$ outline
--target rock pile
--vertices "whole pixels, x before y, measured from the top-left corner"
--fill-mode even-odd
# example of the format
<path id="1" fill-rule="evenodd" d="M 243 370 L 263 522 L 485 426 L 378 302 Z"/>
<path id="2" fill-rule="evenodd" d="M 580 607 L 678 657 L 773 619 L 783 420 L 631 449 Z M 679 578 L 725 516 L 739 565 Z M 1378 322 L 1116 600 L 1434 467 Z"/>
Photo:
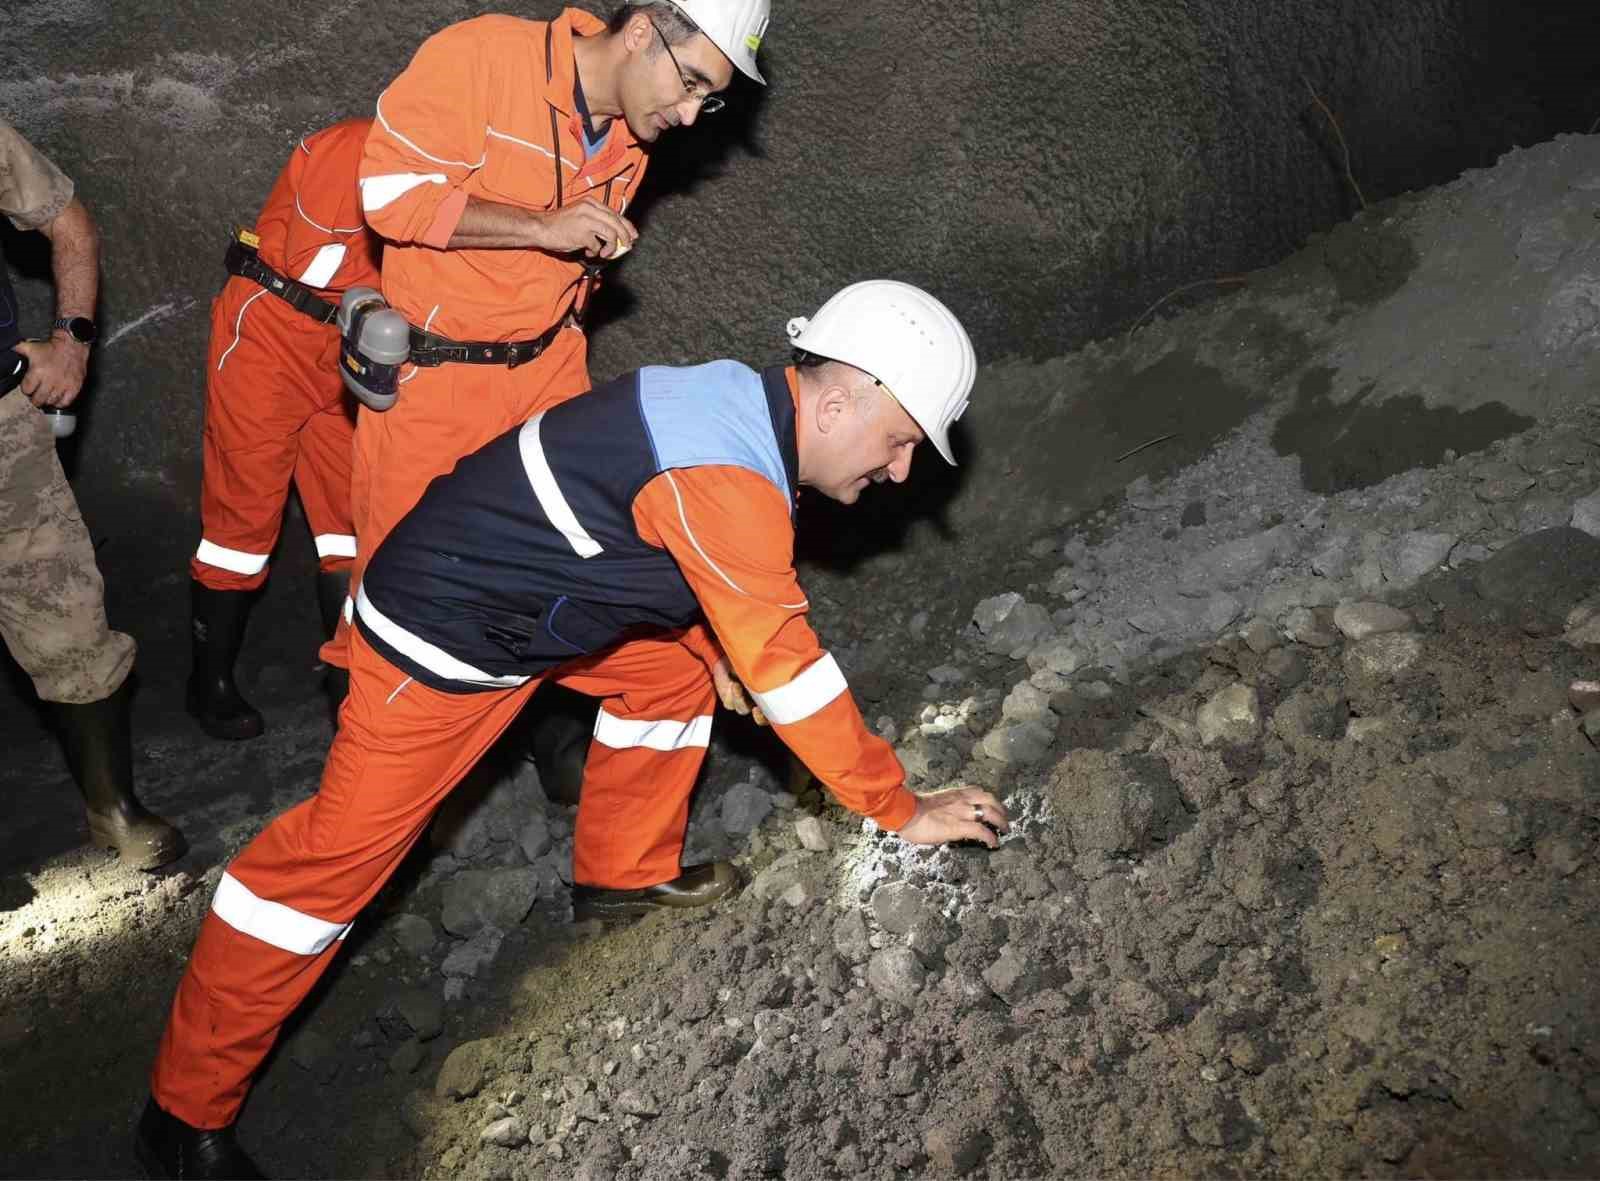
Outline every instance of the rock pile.
<path id="1" fill-rule="evenodd" d="M 1600 1110 L 1587 1049 L 1600 1029 L 1585 950 L 1600 932 L 1595 845 L 1600 816 L 1600 413 L 1575 403 L 1515 436 L 1380 480 L 1329 492 L 1271 446 L 1275 415 L 1253 416 L 1205 458 L 1164 478 L 1136 480 L 1120 502 L 1038 533 L 1001 570 L 973 569 L 944 584 L 973 588 L 953 634 L 904 594 L 909 559 L 881 557 L 844 582 L 813 577 L 814 620 L 918 788 L 980 783 L 1005 796 L 1017 829 L 999 850 L 919 849 L 788 792 L 773 769 L 722 753 L 692 814 L 691 857 L 737 853 L 751 885 L 713 918 L 661 916 L 622 931 L 561 933 L 559 860 L 570 843 L 570 816 L 553 807 L 433 871 L 451 919 L 412 915 L 402 930 L 430 962 L 465 956 L 529 897 L 562 961 L 529 972 L 509 1031 L 467 1039 L 407 1083 L 423 1034 L 404 1017 L 381 1047 L 416 1144 L 405 1164 L 422 1175 L 752 1177 L 1581 1172 L 1600 1165 Z"/>

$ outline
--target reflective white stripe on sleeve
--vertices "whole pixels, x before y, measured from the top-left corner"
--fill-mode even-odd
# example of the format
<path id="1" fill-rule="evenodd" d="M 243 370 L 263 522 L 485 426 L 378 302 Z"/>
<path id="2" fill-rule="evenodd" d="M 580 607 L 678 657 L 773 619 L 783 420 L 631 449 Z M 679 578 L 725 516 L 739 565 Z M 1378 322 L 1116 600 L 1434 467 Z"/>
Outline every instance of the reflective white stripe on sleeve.
<path id="1" fill-rule="evenodd" d="M 593 738 L 612 749 L 648 748 L 657 751 L 668 752 L 695 747 L 706 748 L 709 744 L 713 718 L 709 715 L 699 716 L 688 722 L 665 720 L 623 719 L 609 713 L 602 707 L 598 712 Z"/>
<path id="2" fill-rule="evenodd" d="M 332 923 L 257 896 L 236 878 L 225 872 L 219 882 L 212 904 L 212 911 L 223 921 L 236 930 L 290 953 L 307 956 L 318 955 L 334 942 L 345 938 L 354 923 Z"/>
<path id="3" fill-rule="evenodd" d="M 602 552 L 602 548 L 581 526 L 557 483 L 546 459 L 540 436 L 541 413 L 528 421 L 519 433 L 519 446 L 526 473 L 534 493 L 551 524 L 566 538 L 579 556 L 587 559 Z"/>
<path id="4" fill-rule="evenodd" d="M 320 534 L 314 538 L 316 550 L 319 558 L 336 557 L 354 558 L 357 554 L 356 538 L 352 535 Z"/>
<path id="5" fill-rule="evenodd" d="M 330 244 L 322 246 L 305 269 L 298 277 L 298 281 L 311 287 L 326 288 L 337 272 L 346 254 L 346 247 L 342 244 Z"/>
<path id="6" fill-rule="evenodd" d="M 229 549 L 203 539 L 198 545 L 195 556 L 198 561 L 208 565 L 242 575 L 251 576 L 260 572 L 268 565 L 270 553 L 251 553 Z"/>
<path id="7" fill-rule="evenodd" d="M 356 612 L 378 637 L 417 664 L 440 677 L 465 683 L 499 687 L 514 687 L 527 683 L 530 677 L 521 675 L 493 676 L 455 658 L 436 646 L 406 630 L 382 614 L 370 601 L 363 586 L 357 591 Z"/>
<path id="8" fill-rule="evenodd" d="M 832 654 L 825 655 L 787 684 L 765 692 L 753 692 L 752 696 L 770 721 L 776 724 L 793 724 L 812 716 L 848 690 L 848 685 Z"/>
<path id="9" fill-rule="evenodd" d="M 439 173 L 427 174 L 403 173 L 368 177 L 360 180 L 363 211 L 368 212 L 380 210 L 413 189 L 425 183 L 447 184 L 447 176 Z"/>

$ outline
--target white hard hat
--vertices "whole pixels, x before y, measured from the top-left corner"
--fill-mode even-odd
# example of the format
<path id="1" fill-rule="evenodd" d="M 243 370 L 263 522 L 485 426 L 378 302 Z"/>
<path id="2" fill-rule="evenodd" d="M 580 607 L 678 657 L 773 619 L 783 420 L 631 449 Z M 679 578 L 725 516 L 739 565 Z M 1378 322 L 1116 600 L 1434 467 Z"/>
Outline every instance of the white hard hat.
<path id="1" fill-rule="evenodd" d="M 828 299 L 812 318 L 797 317 L 789 321 L 786 329 L 792 346 L 805 352 L 848 364 L 867 373 L 879 381 L 918 424 L 946 462 L 955 465 L 948 437 L 949 428 L 965 411 L 976 374 L 975 352 L 964 328 L 945 305 L 917 287 L 893 280 L 870 280 L 849 285 Z"/>
<path id="2" fill-rule="evenodd" d="M 734 65 L 739 71 L 758 83 L 765 85 L 765 79 L 756 67 L 756 55 L 769 22 L 770 0 L 665 0 L 686 16 Z"/>

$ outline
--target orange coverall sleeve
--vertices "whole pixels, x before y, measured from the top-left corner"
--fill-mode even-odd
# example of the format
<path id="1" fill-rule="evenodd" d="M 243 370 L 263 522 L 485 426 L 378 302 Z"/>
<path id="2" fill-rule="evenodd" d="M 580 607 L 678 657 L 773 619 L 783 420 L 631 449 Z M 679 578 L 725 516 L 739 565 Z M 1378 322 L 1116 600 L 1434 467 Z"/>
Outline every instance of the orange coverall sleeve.
<path id="1" fill-rule="evenodd" d="M 349 286 L 352 281 L 374 282 L 377 274 L 377 256 L 362 214 L 357 174 L 371 120 L 350 120 L 301 140 L 294 150 L 304 157 L 297 178 L 294 215 L 287 219 L 284 245 L 285 271 L 294 278 L 318 278 L 309 272 L 328 271 L 314 286 L 328 288 Z M 318 265 L 331 247 L 342 247 L 339 264 L 332 271 Z"/>
<path id="2" fill-rule="evenodd" d="M 705 623 L 696 623 L 684 631 L 680 639 L 684 646 L 710 669 L 723 655 L 714 634 Z"/>
<path id="3" fill-rule="evenodd" d="M 667 550 L 678 563 L 732 667 L 782 739 L 843 805 L 893 832 L 911 820 L 917 799 L 904 785 L 904 773 L 889 744 L 868 731 L 840 670 L 804 619 L 809 607 L 793 565 L 793 528 L 784 495 L 767 480 L 741 467 L 707 466 L 665 472 L 648 483 L 634 501 L 634 520 L 643 541 Z"/>
<path id="4" fill-rule="evenodd" d="M 375 120 L 360 168 L 362 206 L 367 222 L 386 240 L 444 248 L 460 220 L 468 195 L 463 185 L 485 162 L 486 141 L 493 114 L 491 95 L 496 92 L 497 55 L 492 43 L 494 23 L 511 18 L 485 17 L 450 26 L 424 42 L 407 67 L 378 98 Z"/>

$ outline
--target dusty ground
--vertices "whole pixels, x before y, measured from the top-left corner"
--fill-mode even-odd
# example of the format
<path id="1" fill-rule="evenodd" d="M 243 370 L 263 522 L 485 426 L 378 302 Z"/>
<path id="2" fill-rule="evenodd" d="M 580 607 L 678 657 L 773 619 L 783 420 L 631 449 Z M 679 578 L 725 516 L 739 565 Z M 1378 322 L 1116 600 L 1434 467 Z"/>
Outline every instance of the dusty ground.
<path id="1" fill-rule="evenodd" d="M 927 472 L 851 517 L 806 505 L 816 623 L 920 787 L 983 782 L 1006 796 L 1020 823 L 1001 850 L 914 850 L 858 824 L 789 772 L 764 735 L 726 724 L 693 812 L 691 854 L 737 853 L 753 885 L 719 913 L 605 930 L 572 925 L 563 877 L 572 822 L 509 743 L 390 889 L 273 1059 L 242 1120 L 242 1138 L 282 1176 L 602 1177 L 1211 1175 L 1588 1176 L 1600 1171 L 1600 1055 L 1595 981 L 1600 713 L 1574 684 L 1600 673 L 1600 421 L 1587 399 L 1600 375 L 1600 139 L 1570 136 L 1358 218 L 1232 294 L 1047 364 L 985 370 L 961 480 Z M 33 717 L 9 716 L 0 788 L 18 803 L 0 850 L 0 1165 L 5 1176 L 127 1175 L 127 1135 L 165 1007 L 217 872 L 271 813 L 313 789 L 327 733 L 307 661 L 313 624 L 290 546 L 246 658 L 273 733 L 242 747 L 205 743 L 175 710 L 182 656 L 147 643 L 138 762 L 146 796 L 181 820 L 197 849 L 170 875 L 135 875 L 78 848 L 65 778 Z"/>

